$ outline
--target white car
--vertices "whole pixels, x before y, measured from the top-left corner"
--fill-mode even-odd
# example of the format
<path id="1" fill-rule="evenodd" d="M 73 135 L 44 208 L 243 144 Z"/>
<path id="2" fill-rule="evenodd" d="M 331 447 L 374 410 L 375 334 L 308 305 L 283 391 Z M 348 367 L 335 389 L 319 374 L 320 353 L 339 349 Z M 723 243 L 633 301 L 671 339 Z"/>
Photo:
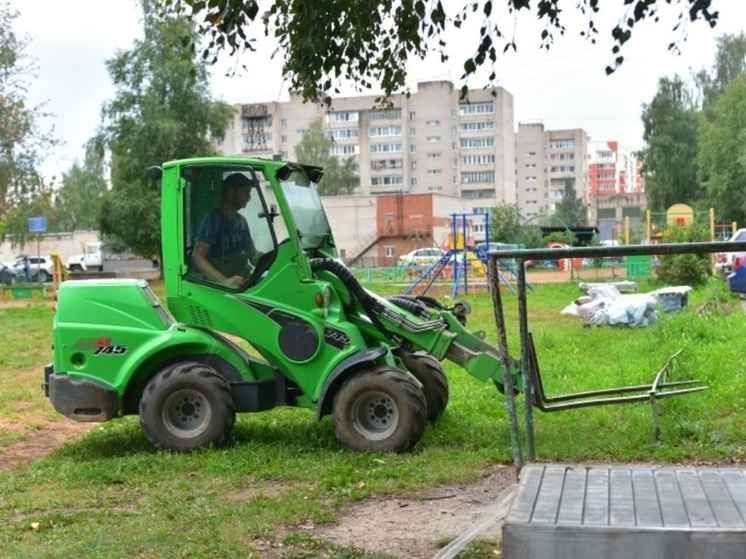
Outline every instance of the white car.
<path id="1" fill-rule="evenodd" d="M 399 265 L 404 266 L 420 266 L 422 267 L 431 266 L 438 262 L 446 253 L 446 252 L 439 248 L 435 247 L 428 248 L 421 248 L 410 252 L 399 257 Z"/>
<path id="2" fill-rule="evenodd" d="M 743 253 L 735 252 L 729 252 L 727 253 L 716 253 L 715 258 L 715 271 L 726 277 L 733 269 L 733 263 L 736 256 Z M 738 229 L 728 240 L 728 242 L 741 241 L 746 241 L 746 229 Z"/>
<path id="3" fill-rule="evenodd" d="M 53 277 L 54 271 L 54 265 L 50 256 L 46 255 L 40 256 L 28 255 L 30 267 L 30 276 L 33 281 L 37 281 L 46 282 Z M 24 257 L 19 255 L 13 266 L 17 274 L 17 278 L 20 280 L 24 278 Z"/>

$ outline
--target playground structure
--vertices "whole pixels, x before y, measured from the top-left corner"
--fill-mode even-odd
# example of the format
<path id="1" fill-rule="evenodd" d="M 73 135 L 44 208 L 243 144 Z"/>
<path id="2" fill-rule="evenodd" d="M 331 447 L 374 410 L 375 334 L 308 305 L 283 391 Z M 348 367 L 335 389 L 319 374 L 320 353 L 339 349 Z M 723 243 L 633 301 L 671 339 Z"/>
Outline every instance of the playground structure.
<path id="1" fill-rule="evenodd" d="M 463 288 L 463 294 L 468 294 L 470 289 L 490 289 L 488 267 L 488 255 L 487 251 L 477 247 L 470 233 L 470 220 L 483 219 L 485 239 L 489 241 L 489 214 L 481 213 L 452 213 L 451 218 L 451 230 L 448 240 L 448 249 L 437 262 L 426 268 L 404 294 L 425 295 L 432 285 L 439 279 L 449 280 L 452 285 L 451 297 L 456 297 Z M 496 262 L 497 285 L 504 287 L 514 294 L 517 293 L 513 284 L 517 279 L 517 272 L 514 263 L 497 257 Z"/>

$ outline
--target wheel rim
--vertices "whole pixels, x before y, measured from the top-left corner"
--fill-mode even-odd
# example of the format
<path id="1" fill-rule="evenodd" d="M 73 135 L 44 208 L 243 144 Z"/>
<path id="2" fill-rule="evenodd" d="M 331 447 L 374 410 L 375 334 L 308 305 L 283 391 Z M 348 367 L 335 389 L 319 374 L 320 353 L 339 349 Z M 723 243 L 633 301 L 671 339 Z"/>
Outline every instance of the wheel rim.
<path id="1" fill-rule="evenodd" d="M 194 390 L 184 389 L 175 392 L 168 397 L 163 408 L 163 421 L 166 428 L 172 435 L 185 438 L 197 436 L 205 431 L 209 425 L 211 418 L 211 406 L 202 393 Z"/>
<path id="2" fill-rule="evenodd" d="M 396 429 L 399 418 L 398 408 L 394 400 L 387 394 L 381 391 L 371 391 L 359 396 L 352 407 L 353 421 L 354 428 L 363 436 L 370 440 L 381 440 L 386 438 Z"/>

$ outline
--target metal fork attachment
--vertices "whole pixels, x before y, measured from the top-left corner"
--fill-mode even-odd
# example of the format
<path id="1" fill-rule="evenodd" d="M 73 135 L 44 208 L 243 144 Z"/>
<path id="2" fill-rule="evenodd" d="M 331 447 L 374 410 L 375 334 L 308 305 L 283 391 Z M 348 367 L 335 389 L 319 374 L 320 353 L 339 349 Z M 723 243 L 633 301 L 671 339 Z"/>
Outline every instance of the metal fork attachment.
<path id="1" fill-rule="evenodd" d="M 674 359 L 680 354 L 682 349 L 670 356 L 663 367 L 657 374 L 653 384 L 622 387 L 574 393 L 552 397 L 548 397 L 544 390 L 532 334 L 528 334 L 528 370 L 531 380 L 531 401 L 533 406 L 544 412 L 553 412 L 585 407 L 650 401 L 652 406 L 657 440 L 659 432 L 657 400 L 661 399 L 705 390 L 707 386 L 700 386 L 685 388 L 676 388 L 698 384 L 697 380 L 666 382 L 666 374 Z"/>

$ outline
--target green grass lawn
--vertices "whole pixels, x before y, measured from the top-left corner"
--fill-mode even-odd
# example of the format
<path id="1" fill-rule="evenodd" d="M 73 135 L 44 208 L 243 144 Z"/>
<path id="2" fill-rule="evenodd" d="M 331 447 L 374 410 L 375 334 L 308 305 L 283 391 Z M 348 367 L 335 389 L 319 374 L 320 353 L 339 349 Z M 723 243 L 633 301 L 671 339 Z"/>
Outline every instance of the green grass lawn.
<path id="1" fill-rule="evenodd" d="M 239 416 L 230 447 L 181 455 L 157 451 L 146 442 L 136 417 L 128 417 L 96 426 L 83 439 L 63 445 L 50 456 L 10 472 L 0 472 L 0 555 L 19 558 L 58 557 L 252 557 L 252 541 L 285 541 L 287 557 L 375 557 L 353 549 L 325 548 L 312 554 L 293 528 L 304 522 L 332 522 L 349 502 L 384 495 L 422 497 L 435 483 L 476 481 L 488 465 L 513 462 L 505 400 L 491 383 L 481 383 L 450 363 L 445 364 L 451 388 L 449 408 L 429 427 L 413 452 L 397 455 L 348 452 L 336 441 L 329 416 L 318 422 L 311 411 L 289 408 Z M 534 413 L 538 460 L 562 462 L 607 461 L 621 462 L 710 463 L 743 460 L 746 428 L 746 367 L 740 351 L 746 336 L 746 315 L 718 280 L 694 292 L 684 313 L 661 316 L 657 325 L 641 329 L 583 328 L 583 320 L 559 314 L 580 293 L 576 284 L 535 284 L 528 294 L 529 320 L 548 394 L 650 383 L 669 356 L 682 349 L 671 370 L 671 380 L 699 379 L 709 390 L 663 401 L 660 440 L 655 441 L 650 404 L 583 409 L 550 414 Z M 69 421 L 53 412 L 41 392 L 42 370 L 51 357 L 51 311 L 48 303 L 0 309 L 0 452 L 38 427 L 39 419 Z M 471 330 L 485 330 L 488 342 L 497 343 L 491 295 L 478 293 L 466 296 L 473 309 L 468 325 Z M 518 356 L 519 342 L 516 297 L 503 294 L 511 354 Z M 381 284 L 372 289 L 384 293 L 393 289 Z M 516 399 L 522 424 L 523 398 Z M 655 287 L 640 285 L 641 292 Z"/>

